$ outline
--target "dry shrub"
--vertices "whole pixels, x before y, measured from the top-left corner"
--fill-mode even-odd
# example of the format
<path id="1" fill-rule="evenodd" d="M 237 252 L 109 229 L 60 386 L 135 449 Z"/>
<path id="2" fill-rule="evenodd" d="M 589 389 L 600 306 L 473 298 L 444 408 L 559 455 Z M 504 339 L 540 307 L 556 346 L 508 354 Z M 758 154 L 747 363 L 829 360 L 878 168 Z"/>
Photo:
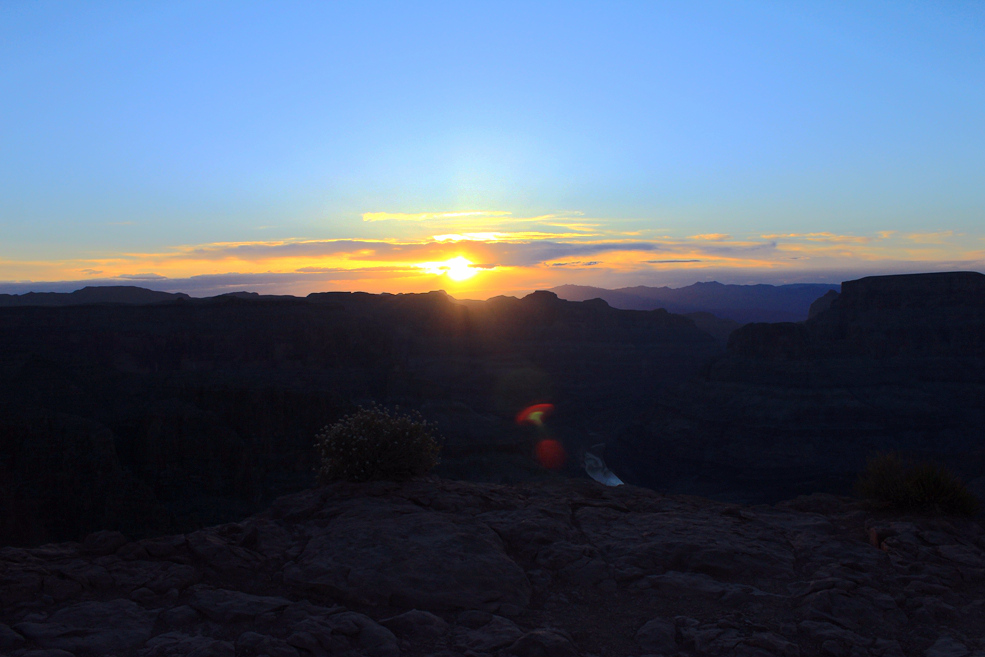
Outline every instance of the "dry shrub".
<path id="1" fill-rule="evenodd" d="M 874 501 L 887 508 L 903 511 L 915 511 L 949 515 L 974 516 L 980 508 L 980 502 L 955 475 L 942 465 L 926 462 L 914 463 L 904 459 L 895 452 L 877 454 L 870 458 L 866 469 L 860 476 L 856 485 L 857 491 L 861 497 Z"/>
<path id="2" fill-rule="evenodd" d="M 401 480 L 425 474 L 439 462 L 439 440 L 429 424 L 417 413 L 404 414 L 374 405 L 369 408 L 360 408 L 354 413 L 325 428 L 316 435 L 315 447 L 320 457 L 318 476 L 320 482 L 340 481 Z"/>

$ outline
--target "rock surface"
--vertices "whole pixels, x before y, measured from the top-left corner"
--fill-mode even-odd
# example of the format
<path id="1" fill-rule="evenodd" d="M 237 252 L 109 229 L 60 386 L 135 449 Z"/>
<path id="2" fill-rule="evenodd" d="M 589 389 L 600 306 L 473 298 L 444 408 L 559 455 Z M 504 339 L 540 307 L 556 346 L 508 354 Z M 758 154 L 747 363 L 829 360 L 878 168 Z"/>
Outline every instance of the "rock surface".
<path id="1" fill-rule="evenodd" d="M 739 655 L 915 657 L 981 656 L 985 650 L 985 529 L 980 521 L 875 515 L 850 499 L 818 494 L 770 506 L 741 506 L 692 497 L 666 496 L 630 485 L 611 489 L 585 479 L 506 486 L 429 478 L 402 483 L 337 484 L 280 498 L 267 512 L 235 524 L 219 525 L 190 534 L 127 541 L 116 534 L 99 534 L 84 542 L 0 549 L 0 654 L 141 657 L 204 655 L 295 657 L 338 655 L 380 657 L 443 655 L 542 657 L 676 655 Z"/>

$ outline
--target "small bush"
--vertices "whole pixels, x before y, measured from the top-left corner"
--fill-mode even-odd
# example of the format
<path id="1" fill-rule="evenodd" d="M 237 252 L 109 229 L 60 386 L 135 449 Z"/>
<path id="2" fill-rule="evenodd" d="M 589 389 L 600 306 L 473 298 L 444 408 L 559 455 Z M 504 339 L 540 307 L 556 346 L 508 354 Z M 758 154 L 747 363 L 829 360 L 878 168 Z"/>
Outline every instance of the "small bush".
<path id="1" fill-rule="evenodd" d="M 860 476 L 856 485 L 859 495 L 889 508 L 904 511 L 921 511 L 949 515 L 974 516 L 980 508 L 980 502 L 959 479 L 943 466 L 932 463 L 913 463 L 906 461 L 896 453 L 890 452 L 876 455 L 869 460 L 866 470 Z"/>
<path id="2" fill-rule="evenodd" d="M 315 447 L 320 457 L 318 477 L 322 483 L 337 481 L 400 480 L 425 474 L 438 464 L 439 442 L 431 427 L 418 413 L 402 414 L 375 405 L 369 408 L 360 407 L 358 411 L 323 429 L 316 437 Z"/>

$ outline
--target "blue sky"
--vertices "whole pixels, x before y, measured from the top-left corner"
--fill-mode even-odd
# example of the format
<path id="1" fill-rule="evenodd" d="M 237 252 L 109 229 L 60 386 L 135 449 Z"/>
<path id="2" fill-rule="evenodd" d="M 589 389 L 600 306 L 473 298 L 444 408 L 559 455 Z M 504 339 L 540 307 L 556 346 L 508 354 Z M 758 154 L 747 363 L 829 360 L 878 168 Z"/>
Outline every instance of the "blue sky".
<path id="1" fill-rule="evenodd" d="M 835 281 L 872 273 L 985 267 L 985 4 L 880 2 L 481 3 L 9 2 L 0 5 L 0 282 L 0 292 L 119 281 L 211 293 L 237 288 L 300 293 L 329 289 L 413 291 L 442 288 L 468 296 L 514 293 L 567 282 L 608 286 L 680 284 L 715 279 L 731 282 Z M 472 276 L 450 277 L 445 261 L 466 257 Z"/>

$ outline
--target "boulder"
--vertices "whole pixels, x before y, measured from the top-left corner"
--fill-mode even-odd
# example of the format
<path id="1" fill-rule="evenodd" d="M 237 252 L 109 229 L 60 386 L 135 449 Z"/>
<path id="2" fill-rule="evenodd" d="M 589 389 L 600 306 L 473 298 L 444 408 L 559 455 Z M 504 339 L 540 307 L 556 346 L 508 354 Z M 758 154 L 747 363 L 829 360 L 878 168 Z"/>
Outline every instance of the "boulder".
<path id="1" fill-rule="evenodd" d="M 390 604 L 426 610 L 445 610 L 479 608 L 495 610 L 503 603 L 524 606 L 529 602 L 530 586 L 522 569 L 506 555 L 501 539 L 487 527 L 460 516 L 409 509 L 399 515 L 388 514 L 382 504 L 368 500 L 356 500 L 344 506 L 341 514 L 328 524 L 313 531 L 304 551 L 285 571 L 285 581 L 301 590 L 312 590 L 366 604 Z"/>
<path id="2" fill-rule="evenodd" d="M 143 645 L 151 636 L 157 613 L 142 608 L 130 600 L 115 600 L 107 602 L 88 601 L 74 604 L 56 611 L 44 622 L 22 622 L 14 628 L 41 647 L 62 649 L 71 652 L 87 652 L 103 654 L 126 650 Z"/>
<path id="3" fill-rule="evenodd" d="M 220 623 L 230 623 L 254 620 L 258 615 L 285 609 L 291 604 L 291 600 L 282 597 L 252 595 L 238 591 L 218 589 L 196 591 L 189 600 L 189 606 L 213 620 Z"/>

